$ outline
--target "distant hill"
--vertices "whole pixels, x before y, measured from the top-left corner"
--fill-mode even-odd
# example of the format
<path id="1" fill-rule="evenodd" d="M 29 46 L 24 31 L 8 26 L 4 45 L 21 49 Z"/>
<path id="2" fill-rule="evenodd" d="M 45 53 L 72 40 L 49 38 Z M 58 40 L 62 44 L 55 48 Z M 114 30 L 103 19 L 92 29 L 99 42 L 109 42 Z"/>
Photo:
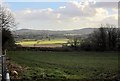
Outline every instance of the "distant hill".
<path id="1" fill-rule="evenodd" d="M 56 34 L 76 34 L 80 35 L 89 34 L 93 32 L 93 31 L 97 29 L 95 28 L 84 28 L 82 29 L 71 30 L 59 31 L 45 30 L 40 30 L 26 29 L 22 29 L 14 31 L 14 33 L 16 33 L 18 35 L 23 35 L 30 34 L 28 35 L 32 34 L 30 35 L 34 34 L 32 35 L 39 34 L 47 34 L 51 35 Z"/>
<path id="2" fill-rule="evenodd" d="M 77 35 L 82 36 L 87 35 L 91 33 L 95 30 L 97 29 L 95 28 L 85 28 L 81 29 L 71 30 L 59 31 L 45 30 L 40 30 L 26 29 L 22 29 L 14 31 L 13 33 L 15 37 L 18 36 L 19 36 L 20 39 L 21 37 L 24 38 L 29 38 L 32 39 L 30 38 L 35 39 L 33 38 L 37 39 L 35 38 L 40 38 L 44 36 L 53 36 L 57 37 L 70 36 L 70 35 L 73 36 Z"/>

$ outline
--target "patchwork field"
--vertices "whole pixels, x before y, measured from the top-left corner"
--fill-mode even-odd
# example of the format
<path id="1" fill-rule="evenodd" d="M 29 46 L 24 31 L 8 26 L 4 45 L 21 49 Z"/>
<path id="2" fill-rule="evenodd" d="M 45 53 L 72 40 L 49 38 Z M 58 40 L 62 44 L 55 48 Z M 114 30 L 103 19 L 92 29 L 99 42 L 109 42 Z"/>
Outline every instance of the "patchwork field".
<path id="1" fill-rule="evenodd" d="M 28 41 L 24 40 L 16 42 L 17 46 L 18 44 L 23 46 L 27 46 L 30 47 L 28 46 L 32 47 L 30 46 L 43 47 L 61 47 L 63 45 L 61 44 L 67 43 L 68 39 L 55 39 L 47 40 L 49 39 L 46 39 L 42 40 L 26 40 Z"/>
<path id="2" fill-rule="evenodd" d="M 8 53 L 8 57 L 12 60 L 10 61 L 13 62 L 24 67 L 30 68 L 20 74 L 21 77 L 25 79 L 28 79 L 29 81 L 43 79 L 101 79 L 117 79 L 118 69 L 118 53 L 116 52 L 49 52 L 31 51 L 11 51 Z"/>

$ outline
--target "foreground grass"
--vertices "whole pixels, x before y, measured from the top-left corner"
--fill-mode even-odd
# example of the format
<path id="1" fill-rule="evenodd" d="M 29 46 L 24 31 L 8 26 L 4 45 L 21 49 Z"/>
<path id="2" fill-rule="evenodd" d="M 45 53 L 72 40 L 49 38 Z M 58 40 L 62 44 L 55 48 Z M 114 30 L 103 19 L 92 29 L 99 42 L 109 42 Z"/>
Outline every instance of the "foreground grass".
<path id="1" fill-rule="evenodd" d="M 9 56 L 13 63 L 14 62 L 22 66 L 30 68 L 21 74 L 21 75 L 23 78 L 31 80 L 44 79 L 116 79 L 118 72 L 118 54 L 114 52 L 49 52 L 31 51 L 10 51 L 8 54 L 8 58 Z"/>

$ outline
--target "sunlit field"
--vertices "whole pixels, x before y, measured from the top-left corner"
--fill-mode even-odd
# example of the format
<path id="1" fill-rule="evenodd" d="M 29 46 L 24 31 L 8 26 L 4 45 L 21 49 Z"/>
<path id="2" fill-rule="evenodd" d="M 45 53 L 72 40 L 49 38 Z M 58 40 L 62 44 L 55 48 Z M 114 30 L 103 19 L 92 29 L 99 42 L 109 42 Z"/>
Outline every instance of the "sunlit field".
<path id="1" fill-rule="evenodd" d="M 47 40 L 49 39 L 45 39 L 43 40 L 32 40 L 24 41 L 26 40 L 20 41 L 19 41 L 15 44 L 19 45 L 18 44 L 25 46 L 23 45 L 36 45 L 49 44 L 62 44 L 67 43 L 68 39 L 55 39 Z"/>
<path id="2" fill-rule="evenodd" d="M 48 79 L 100 79 L 100 80 L 101 81 L 101 79 L 113 79 L 117 79 L 118 69 L 118 53 L 116 52 L 50 52 L 32 51 L 9 51 L 8 55 L 11 60 L 11 62 L 13 62 L 22 66 L 29 68 L 20 74 L 21 77 L 25 79 L 31 80 Z"/>

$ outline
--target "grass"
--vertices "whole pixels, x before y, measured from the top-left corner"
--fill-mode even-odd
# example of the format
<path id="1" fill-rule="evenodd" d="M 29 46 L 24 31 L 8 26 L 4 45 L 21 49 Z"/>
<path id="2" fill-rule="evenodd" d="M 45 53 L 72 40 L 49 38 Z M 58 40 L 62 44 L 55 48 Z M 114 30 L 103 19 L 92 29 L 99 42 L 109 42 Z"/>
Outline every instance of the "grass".
<path id="1" fill-rule="evenodd" d="M 45 39 L 46 40 L 33 40 L 25 41 L 25 40 L 17 42 L 16 44 L 25 45 L 31 45 L 38 44 L 36 45 L 43 44 L 60 44 L 67 43 L 68 39 L 53 39 L 49 40 Z"/>
<path id="2" fill-rule="evenodd" d="M 25 67 L 29 67 L 29 69 L 24 72 L 20 75 L 24 78 L 26 78 L 30 80 L 39 79 L 114 79 L 117 77 L 118 69 L 118 56 L 117 52 L 49 52 L 31 51 L 10 51 L 8 54 L 8 55 L 12 61 L 20 65 Z"/>

